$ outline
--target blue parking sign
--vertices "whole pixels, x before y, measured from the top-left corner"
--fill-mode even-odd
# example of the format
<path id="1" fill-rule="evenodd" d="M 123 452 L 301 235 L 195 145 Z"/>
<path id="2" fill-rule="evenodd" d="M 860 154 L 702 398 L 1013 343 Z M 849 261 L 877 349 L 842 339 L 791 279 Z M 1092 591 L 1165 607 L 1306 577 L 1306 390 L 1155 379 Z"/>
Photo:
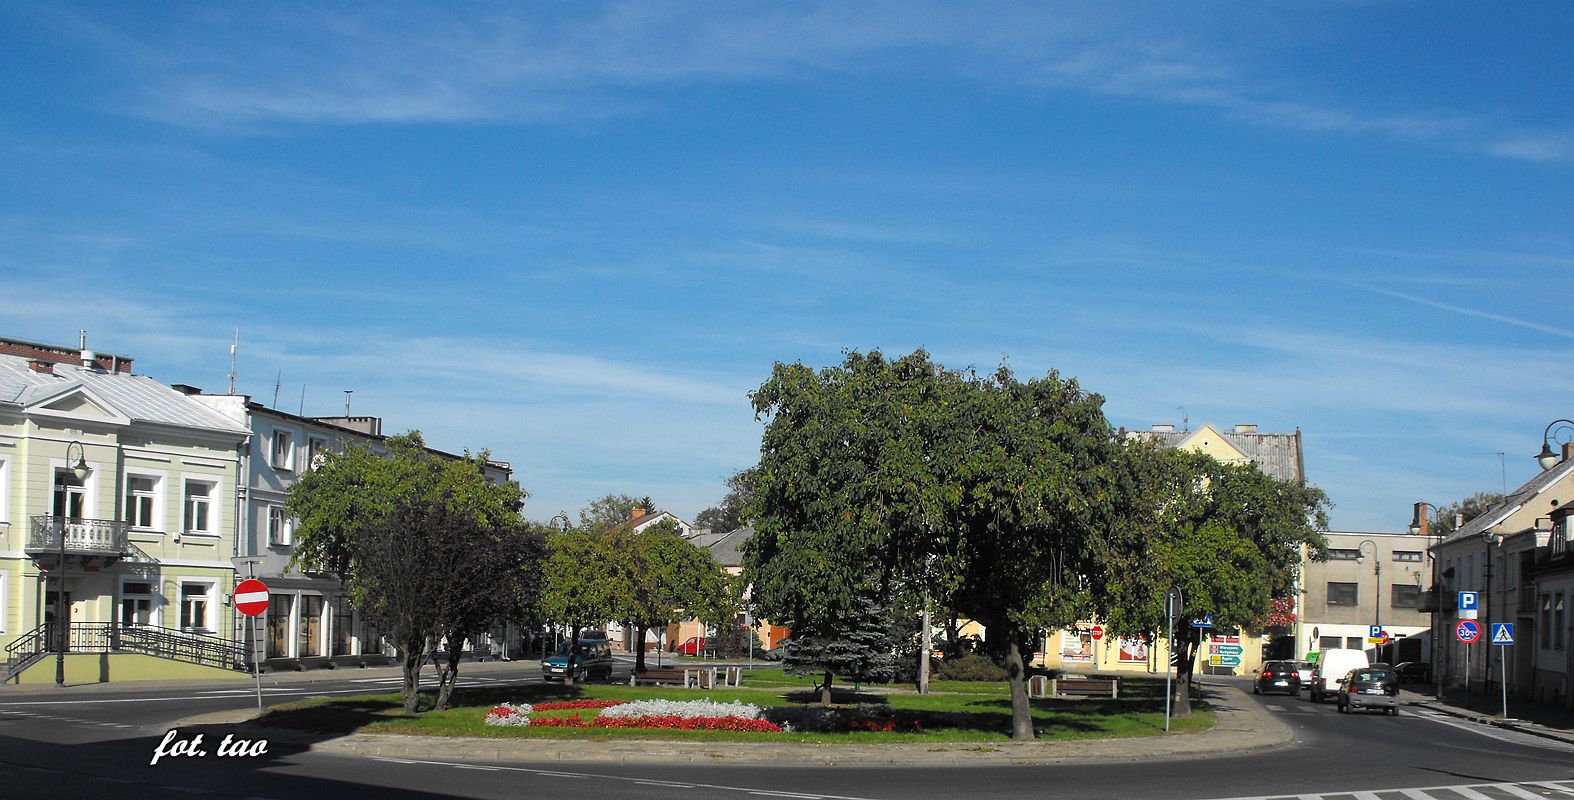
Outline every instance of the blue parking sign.
<path id="1" fill-rule="evenodd" d="M 1383 637 L 1383 628 L 1379 625 L 1371 625 L 1369 628 L 1369 638 L 1379 639 Z"/>
<path id="2" fill-rule="evenodd" d="M 1464 611 L 1473 611 L 1478 609 L 1478 593 L 1474 591 L 1460 591 L 1458 594 L 1458 609 Z"/>

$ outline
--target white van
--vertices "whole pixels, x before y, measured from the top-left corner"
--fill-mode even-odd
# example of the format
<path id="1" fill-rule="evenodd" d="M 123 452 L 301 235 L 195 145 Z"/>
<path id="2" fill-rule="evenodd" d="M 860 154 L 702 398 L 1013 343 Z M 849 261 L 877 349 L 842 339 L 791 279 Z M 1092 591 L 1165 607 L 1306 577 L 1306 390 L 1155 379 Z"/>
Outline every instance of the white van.
<path id="1" fill-rule="evenodd" d="M 1327 696 L 1331 696 L 1338 691 L 1338 680 L 1347 674 L 1350 670 L 1370 666 L 1368 656 L 1363 650 L 1347 649 L 1324 649 L 1320 654 L 1314 670 L 1310 684 L 1310 701 L 1322 704 Z"/>

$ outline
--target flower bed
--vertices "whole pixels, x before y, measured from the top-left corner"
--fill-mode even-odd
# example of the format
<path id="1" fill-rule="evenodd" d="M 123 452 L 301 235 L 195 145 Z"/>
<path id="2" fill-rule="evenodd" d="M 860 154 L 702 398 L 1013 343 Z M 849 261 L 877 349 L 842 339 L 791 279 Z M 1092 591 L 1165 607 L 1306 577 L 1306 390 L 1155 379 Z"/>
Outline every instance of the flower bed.
<path id="1" fill-rule="evenodd" d="M 533 723 L 539 727 L 668 729 L 675 730 L 712 730 L 780 733 L 782 728 L 766 720 L 734 717 L 685 717 L 674 715 L 648 715 L 633 717 L 609 717 L 599 716 L 588 721 L 575 717 L 554 717 L 538 719 Z"/>
<path id="2" fill-rule="evenodd" d="M 922 730 L 917 714 L 899 711 L 879 706 L 859 706 L 851 708 L 773 707 L 767 710 L 764 717 L 790 732 L 839 733 L 870 731 L 875 732 L 916 732 Z"/>
<path id="3" fill-rule="evenodd" d="M 686 701 L 658 700 L 632 701 L 604 709 L 598 718 L 680 717 L 685 718 L 725 718 L 758 719 L 762 716 L 761 708 L 736 701 L 729 703 L 720 703 L 705 699 Z"/>
<path id="4" fill-rule="evenodd" d="M 489 712 L 485 720 L 486 725 L 503 726 L 529 726 L 531 722 L 530 715 L 535 710 L 528 704 L 510 704 L 505 702 L 493 707 Z"/>
<path id="5" fill-rule="evenodd" d="M 534 711 L 582 710 L 587 709 L 604 709 L 624 704 L 629 701 L 617 700 L 576 700 L 574 701 L 558 701 L 542 703 L 534 705 Z"/>
<path id="6" fill-rule="evenodd" d="M 533 707 L 526 704 L 515 705 L 504 703 L 492 708 L 485 720 L 487 725 L 592 728 L 627 728 L 764 732 L 781 732 L 782 727 L 763 718 L 760 707 L 739 702 L 723 703 L 702 699 L 689 701 L 649 700 L 630 701 L 610 700 L 580 700 L 541 703 Z M 534 712 L 599 709 L 600 714 L 588 721 L 574 714 L 531 719 Z"/>

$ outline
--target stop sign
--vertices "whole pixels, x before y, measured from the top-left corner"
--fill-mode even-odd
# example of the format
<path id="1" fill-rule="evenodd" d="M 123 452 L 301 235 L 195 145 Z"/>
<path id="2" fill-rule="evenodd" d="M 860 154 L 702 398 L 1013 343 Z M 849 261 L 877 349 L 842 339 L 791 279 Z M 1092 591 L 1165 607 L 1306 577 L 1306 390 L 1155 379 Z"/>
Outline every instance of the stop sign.
<path id="1" fill-rule="evenodd" d="M 254 579 L 247 579 L 236 586 L 233 595 L 235 609 L 246 616 L 256 616 L 265 612 L 269 603 L 269 597 L 267 588 L 261 581 Z"/>
<path id="2" fill-rule="evenodd" d="M 1100 625 L 1095 625 L 1092 629 L 1091 633 L 1093 640 L 1102 640 L 1104 633 L 1104 629 Z"/>

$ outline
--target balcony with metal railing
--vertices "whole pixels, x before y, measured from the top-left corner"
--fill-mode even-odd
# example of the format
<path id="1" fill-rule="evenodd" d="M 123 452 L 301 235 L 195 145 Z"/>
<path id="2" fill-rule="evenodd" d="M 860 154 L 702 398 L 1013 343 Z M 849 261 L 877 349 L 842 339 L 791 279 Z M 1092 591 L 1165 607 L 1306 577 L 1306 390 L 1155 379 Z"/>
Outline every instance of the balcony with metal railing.
<path id="1" fill-rule="evenodd" d="M 58 555 L 63 548 L 67 555 L 86 555 L 119 558 L 131 552 L 127 523 L 122 521 L 63 517 L 50 515 L 31 516 L 31 528 L 25 551 L 31 556 Z"/>

